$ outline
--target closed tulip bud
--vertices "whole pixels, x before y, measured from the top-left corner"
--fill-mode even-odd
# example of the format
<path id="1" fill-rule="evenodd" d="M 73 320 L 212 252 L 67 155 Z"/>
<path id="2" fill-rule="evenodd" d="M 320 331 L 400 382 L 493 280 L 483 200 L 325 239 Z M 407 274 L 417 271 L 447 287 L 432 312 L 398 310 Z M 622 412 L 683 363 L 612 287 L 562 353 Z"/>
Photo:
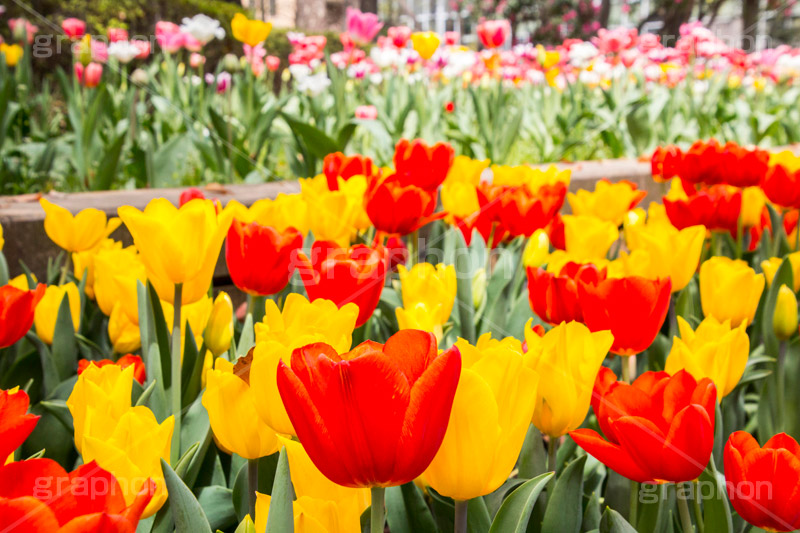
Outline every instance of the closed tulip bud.
<path id="1" fill-rule="evenodd" d="M 143 85 L 147 84 L 149 80 L 149 75 L 144 69 L 138 68 L 132 72 L 131 77 L 132 82 L 138 85 Z"/>
<path id="2" fill-rule="evenodd" d="M 78 332 L 80 325 L 80 317 L 81 309 L 79 288 L 74 283 L 69 283 L 62 286 L 49 285 L 36 308 L 34 315 L 34 323 L 38 337 L 48 345 L 52 344 L 60 307 L 64 298 L 68 298 L 71 319 L 74 330 Z"/>
<path id="3" fill-rule="evenodd" d="M 798 304 L 796 296 L 793 290 L 783 284 L 779 289 L 773 317 L 773 330 L 776 336 L 781 340 L 787 340 L 794 335 L 798 328 Z"/>
<path id="4" fill-rule="evenodd" d="M 221 358 L 216 360 L 215 368 L 207 373 L 206 389 L 201 402 L 208 412 L 212 430 L 219 447 L 229 453 L 234 453 L 247 459 L 257 459 L 279 451 L 279 445 L 275 431 L 260 420 L 257 414 L 255 403 L 256 397 L 250 385 L 250 368 L 252 356 L 239 359 L 235 365 Z"/>
<path id="5" fill-rule="evenodd" d="M 487 279 L 485 268 L 478 268 L 472 279 L 471 286 L 472 290 L 473 304 L 476 310 L 480 308 L 486 297 Z"/>
<path id="6" fill-rule="evenodd" d="M 171 416 L 159 424 L 151 410 L 144 406 L 136 406 L 128 409 L 118 418 L 110 419 L 91 410 L 87 415 L 87 426 L 95 427 L 101 425 L 111 428 L 108 436 L 104 438 L 86 435 L 82 452 L 84 462 L 94 461 L 101 467 L 113 474 L 119 481 L 126 503 L 131 504 L 149 479 L 156 484 L 155 493 L 142 514 L 142 518 L 146 518 L 156 513 L 167 500 L 167 491 L 160 460 L 169 460 L 175 419 Z"/>
<path id="7" fill-rule="evenodd" d="M 411 35 L 412 47 L 425 60 L 430 59 L 436 51 L 440 43 L 440 39 L 436 33 L 431 31 L 426 31 L 424 32 L 416 32 Z"/>
<path id="8" fill-rule="evenodd" d="M 66 403 L 73 419 L 75 446 L 80 453 L 83 449 L 85 432 L 88 428 L 94 436 L 101 439 L 107 438 L 113 429 L 113 423 L 109 426 L 96 425 L 89 428 L 86 422 L 88 411 L 94 411 L 99 413 L 109 420 L 118 420 L 131 406 L 131 395 L 135 366 L 122 367 L 117 365 L 109 365 L 103 366 L 89 365 L 79 376 Z"/>
<path id="9" fill-rule="evenodd" d="M 675 337 L 672 348 L 666 360 L 665 371 L 672 375 L 685 368 L 695 379 L 710 378 L 714 383 L 720 400 L 734 389 L 744 373 L 749 355 L 750 344 L 745 322 L 732 329 L 729 319 L 721 323 L 711 316 L 704 319 L 694 332 L 690 324 L 681 317 L 677 318 L 681 338 Z"/>
<path id="10" fill-rule="evenodd" d="M 779 257 L 772 257 L 767 260 L 761 262 L 762 271 L 765 277 L 767 287 L 771 286 L 772 281 L 783 261 L 783 259 Z M 800 252 L 793 252 L 786 256 L 790 263 L 793 274 L 793 288 L 795 292 L 800 291 Z"/>
<path id="11" fill-rule="evenodd" d="M 549 255 L 550 247 L 550 240 L 545 229 L 537 229 L 529 239 L 523 252 L 523 264 L 527 267 L 539 267 L 546 263 Z"/>
<path id="12" fill-rule="evenodd" d="M 699 278 L 702 309 L 705 316 L 713 316 L 719 321 L 730 320 L 733 328 L 744 322 L 749 323 L 753 320 L 765 283 L 764 274 L 757 274 L 745 261 L 732 259 L 725 257 L 715 256 L 701 264 Z"/>
<path id="13" fill-rule="evenodd" d="M 264 422 L 281 434 L 296 435 L 287 414 L 277 388 L 276 373 L 279 361 L 291 361 L 292 350 L 316 342 L 323 342 L 332 346 L 341 354 L 351 349 L 352 335 L 358 314 L 358 307 L 354 304 L 348 304 L 339 309 L 331 300 L 319 299 L 310 302 L 301 294 L 293 293 L 287 296 L 282 313 L 273 300 L 267 300 L 264 320 L 255 325 L 256 343 L 250 374 L 253 392 L 256 397 L 256 409 Z"/>
<path id="14" fill-rule="evenodd" d="M 531 422 L 544 434 L 557 438 L 579 427 L 586 417 L 590 404 L 596 376 L 613 342 L 613 337 L 610 331 L 600 331 L 593 333 L 584 325 L 578 322 L 560 323 L 541 337 L 528 325 L 525 329 L 528 366 L 541 376 L 536 398 L 536 405 Z"/>
<path id="15" fill-rule="evenodd" d="M 241 67 L 239 60 L 234 54 L 229 53 L 222 57 L 222 67 L 225 71 L 232 72 L 237 72 Z"/>
<path id="16" fill-rule="evenodd" d="M 228 350 L 230 347 L 234 331 L 233 320 L 233 305 L 230 296 L 224 292 L 220 292 L 215 299 L 210 318 L 204 333 L 204 340 L 206 345 L 215 357 L 217 357 Z"/>
<path id="17" fill-rule="evenodd" d="M 79 63 L 85 67 L 92 62 L 92 55 L 91 36 L 87 33 L 75 46 L 74 53 Z"/>
<path id="18" fill-rule="evenodd" d="M 61 248 L 69 252 L 79 252 L 92 249 L 119 227 L 121 221 L 117 218 L 107 219 L 106 213 L 94 208 L 84 209 L 74 216 L 66 209 L 41 198 L 40 203 L 45 213 L 44 227 L 49 238 Z"/>
<path id="19" fill-rule="evenodd" d="M 461 338 L 456 345 L 462 355 L 463 365 L 447 429 L 442 445 L 423 476 L 424 480 L 440 494 L 463 501 L 486 495 L 500 487 L 508 478 L 517 460 L 536 405 L 539 375 L 527 365 L 518 340 L 514 339 L 494 340 L 488 332 L 473 346 Z"/>

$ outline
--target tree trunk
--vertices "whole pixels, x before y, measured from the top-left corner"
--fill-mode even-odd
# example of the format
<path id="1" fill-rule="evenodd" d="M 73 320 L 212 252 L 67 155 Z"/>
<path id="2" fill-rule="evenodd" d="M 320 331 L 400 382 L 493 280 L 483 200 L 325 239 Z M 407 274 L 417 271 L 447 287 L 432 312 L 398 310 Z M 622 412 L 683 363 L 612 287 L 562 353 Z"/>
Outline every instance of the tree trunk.
<path id="1" fill-rule="evenodd" d="M 759 0 L 743 0 L 742 7 L 742 22 L 743 26 L 742 35 L 742 42 L 741 46 L 744 51 L 749 52 L 755 51 L 756 47 L 756 40 L 758 29 Z"/>

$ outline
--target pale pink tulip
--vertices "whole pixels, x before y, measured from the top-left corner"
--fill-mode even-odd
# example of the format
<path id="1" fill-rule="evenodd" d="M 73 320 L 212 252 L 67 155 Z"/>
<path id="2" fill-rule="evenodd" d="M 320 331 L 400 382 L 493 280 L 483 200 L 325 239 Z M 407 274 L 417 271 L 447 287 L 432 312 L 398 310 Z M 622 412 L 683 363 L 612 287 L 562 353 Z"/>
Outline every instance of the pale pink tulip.
<path id="1" fill-rule="evenodd" d="M 363 46 L 371 42 L 383 26 L 379 20 L 377 15 L 373 13 L 364 13 L 357 9 L 348 6 L 346 11 L 347 31 L 355 42 Z"/>

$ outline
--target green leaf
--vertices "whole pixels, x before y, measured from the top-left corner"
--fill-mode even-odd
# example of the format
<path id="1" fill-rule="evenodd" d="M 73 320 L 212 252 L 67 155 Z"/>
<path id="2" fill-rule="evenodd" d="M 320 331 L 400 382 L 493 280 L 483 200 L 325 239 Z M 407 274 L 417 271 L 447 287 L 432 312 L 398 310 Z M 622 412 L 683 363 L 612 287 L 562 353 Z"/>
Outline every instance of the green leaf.
<path id="1" fill-rule="evenodd" d="M 661 532 L 666 520 L 666 514 L 668 501 L 666 487 L 663 485 L 653 485 L 641 484 L 638 509 L 637 531 Z M 649 498 L 646 500 L 644 496 L 655 495 L 655 500 Z"/>
<path id="2" fill-rule="evenodd" d="M 225 487 L 219 486 L 208 486 L 200 489 L 198 496 L 198 501 L 200 505 L 204 510 L 212 530 L 226 529 L 235 525 L 237 521 L 231 498 L 232 498 L 232 490 Z"/>
<path id="3" fill-rule="evenodd" d="M 472 344 L 474 344 L 477 340 L 475 332 L 474 313 L 474 305 L 472 293 L 471 260 L 471 255 L 465 241 L 463 236 L 460 231 L 454 230 L 457 234 L 456 263 L 456 272 L 458 273 L 457 286 L 457 293 L 456 304 L 459 310 L 460 324 L 461 327 L 460 336 Z"/>
<path id="4" fill-rule="evenodd" d="M 50 401 L 43 401 L 39 404 L 49 412 L 54 415 L 57 420 L 62 423 L 67 431 L 71 433 L 74 433 L 73 419 L 68 407 L 63 400 L 54 400 Z"/>
<path id="5" fill-rule="evenodd" d="M 294 533 L 294 526 L 292 495 L 293 491 L 291 483 L 288 455 L 284 447 L 280 453 L 272 491 L 269 509 L 269 519 L 267 524 L 266 533 Z"/>
<path id="6" fill-rule="evenodd" d="M 542 435 L 535 426 L 531 423 L 525 438 L 519 460 L 519 476 L 526 479 L 530 479 L 547 471 L 547 451 L 544 446 Z"/>
<path id="7" fill-rule="evenodd" d="M 385 495 L 386 515 L 390 531 L 394 533 L 437 533 L 436 524 L 421 492 L 412 481 L 401 486 L 387 487 Z"/>
<path id="8" fill-rule="evenodd" d="M 548 496 L 548 503 L 542 524 L 542 533 L 579 533 L 582 520 L 583 472 L 587 456 L 583 455 L 566 467 L 556 482 L 552 497 Z"/>
<path id="9" fill-rule="evenodd" d="M 540 494 L 553 476 L 552 471 L 540 475 L 526 482 L 512 493 L 505 501 L 498 512 L 490 528 L 490 533 L 522 533 L 526 531 L 533 507 Z"/>
<path id="10" fill-rule="evenodd" d="M 586 506 L 583 516 L 581 531 L 586 532 L 599 529 L 601 519 L 600 506 L 600 501 L 596 492 L 593 492 Z"/>
<path id="11" fill-rule="evenodd" d="M 42 396 L 48 397 L 50 392 L 56 389 L 60 382 L 58 372 L 53 358 L 48 347 L 33 331 L 29 331 L 26 335 L 26 339 L 32 343 L 38 352 L 42 369 Z M 17 368 L 18 364 L 11 368 Z M 20 368 L 23 370 L 27 370 L 27 368 Z"/>
<path id="12" fill-rule="evenodd" d="M 176 533 L 196 533 L 211 532 L 211 528 L 202 507 L 189 489 L 165 460 L 161 459 L 161 463 L 167 489 L 171 513 L 174 520 Z"/>
<path id="13" fill-rule="evenodd" d="M 600 533 L 637 533 L 636 529 L 631 526 L 618 512 L 610 508 L 607 507 L 601 518 L 599 530 Z"/>
<path id="14" fill-rule="evenodd" d="M 331 153 L 339 151 L 339 146 L 337 142 L 330 137 L 323 131 L 316 127 L 304 121 L 299 120 L 287 114 L 282 112 L 281 116 L 286 122 L 297 137 L 299 139 L 303 141 L 306 150 L 316 157 L 320 159 Z"/>
<path id="15" fill-rule="evenodd" d="M 777 356 L 779 346 L 779 342 L 773 330 L 773 320 L 779 289 L 783 285 L 793 289 L 793 273 L 791 264 L 789 260 L 784 258 L 774 277 L 766 294 L 761 321 L 761 332 L 765 347 L 765 354 L 773 356 Z"/>
<path id="16" fill-rule="evenodd" d="M 148 292 L 150 308 L 150 313 L 153 318 L 156 340 L 159 348 L 158 352 L 160 356 L 161 382 L 165 390 L 169 389 L 171 385 L 171 348 L 170 344 L 171 340 L 170 334 L 165 319 L 160 299 L 155 289 L 152 284 L 148 282 Z"/>
<path id="17" fill-rule="evenodd" d="M 701 474 L 699 478 L 700 484 L 714 487 L 710 498 L 708 497 L 705 490 L 701 490 L 703 498 L 703 511 L 705 531 L 709 532 L 732 533 L 733 529 L 732 515 L 729 507 L 725 487 L 716 470 L 713 455 L 707 468 Z"/>
<path id="18" fill-rule="evenodd" d="M 254 321 L 252 313 L 247 313 L 243 324 L 241 333 L 236 345 L 237 357 L 244 357 L 254 345 Z"/>
<path id="19" fill-rule="evenodd" d="M 127 131 L 122 131 L 117 136 L 112 143 L 104 148 L 104 155 L 99 165 L 91 185 L 92 190 L 107 190 L 111 189 L 118 170 L 120 158 L 123 146 L 127 137 Z"/>
<path id="20" fill-rule="evenodd" d="M 64 380 L 75 374 L 77 367 L 77 344 L 75 336 L 75 330 L 71 313 L 69 296 L 65 293 L 60 304 L 57 316 L 51 349 L 52 355 L 58 374 L 60 380 Z"/>

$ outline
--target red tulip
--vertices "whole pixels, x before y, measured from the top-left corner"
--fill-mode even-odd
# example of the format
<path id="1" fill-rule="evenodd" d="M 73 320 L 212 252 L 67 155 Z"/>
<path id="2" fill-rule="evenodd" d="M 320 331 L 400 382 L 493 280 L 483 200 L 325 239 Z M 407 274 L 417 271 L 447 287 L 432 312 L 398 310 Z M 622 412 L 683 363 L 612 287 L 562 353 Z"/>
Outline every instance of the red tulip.
<path id="1" fill-rule="evenodd" d="M 710 230 L 728 231 L 735 235 L 737 231 L 742 201 L 742 191 L 723 185 L 718 185 L 694 192 L 686 199 L 671 200 L 665 197 L 663 201 L 666 213 L 671 223 L 680 230 L 695 225 L 703 225 Z"/>
<path id="2" fill-rule="evenodd" d="M 762 187 L 768 199 L 775 204 L 785 208 L 800 208 L 800 171 L 792 172 L 782 165 L 772 165 L 766 173 L 762 185 Z"/>
<path id="3" fill-rule="evenodd" d="M 646 483 L 677 483 L 696 479 L 707 466 L 713 447 L 715 419 L 716 389 L 712 381 L 706 377 L 698 382 L 687 372 L 682 370 L 672 376 L 664 372 L 645 372 L 630 385 L 615 380 L 604 390 L 595 389 L 593 394 L 598 397 L 593 403 L 598 422 L 605 438 L 592 429 L 579 429 L 570 433 L 571 437 L 588 453 L 621 475 L 635 481 Z"/>
<path id="4" fill-rule="evenodd" d="M 346 180 L 356 175 L 372 176 L 373 172 L 373 164 L 371 159 L 360 155 L 346 156 L 341 152 L 336 152 L 326 156 L 323 161 L 323 173 L 325 174 L 329 190 L 334 191 L 338 190 L 338 177 Z"/>
<path id="5" fill-rule="evenodd" d="M 525 236 L 529 237 L 538 229 L 547 227 L 551 222 L 563 205 L 566 194 L 566 186 L 560 182 L 553 184 L 544 185 L 533 192 L 527 185 L 519 186 L 500 186 L 484 183 L 480 184 L 477 190 L 480 209 L 497 222 L 497 227 L 495 231 L 494 242 L 499 242 L 509 237 Z"/>
<path id="6" fill-rule="evenodd" d="M 355 325 L 360 326 L 368 320 L 377 306 L 384 284 L 387 268 L 385 252 L 382 247 L 369 247 L 365 245 L 356 245 L 346 249 L 340 248 L 336 243 L 329 241 L 315 241 L 312 247 L 310 259 L 303 254 L 299 256 L 300 262 L 299 271 L 310 301 L 320 298 L 331 300 L 340 308 L 351 302 L 359 306 L 359 314 Z"/>
<path id="7" fill-rule="evenodd" d="M 485 48 L 497 48 L 503 46 L 511 31 L 510 23 L 506 20 L 488 20 L 479 24 L 477 28 L 478 37 Z"/>
<path id="8" fill-rule="evenodd" d="M 86 28 L 86 23 L 80 19 L 74 18 L 68 18 L 63 20 L 61 26 L 63 31 L 68 38 L 72 40 L 78 40 L 85 34 Z"/>
<path id="9" fill-rule="evenodd" d="M 182 206 L 188 202 L 194 199 L 206 199 L 204 194 L 201 190 L 191 187 L 181 192 L 179 199 L 179 206 Z"/>
<path id="10" fill-rule="evenodd" d="M 618 355 L 631 356 L 646 350 L 653 342 L 665 320 L 669 306 L 671 291 L 671 281 L 668 277 L 652 280 L 637 276 L 619 278 L 611 278 L 594 282 L 578 281 L 579 300 L 585 324 L 592 331 L 610 330 L 615 338 L 610 351 Z"/>
<path id="11" fill-rule="evenodd" d="M 679 175 L 680 170 L 679 166 L 682 161 L 682 152 L 676 145 L 669 145 L 656 148 L 651 158 L 651 170 L 654 181 L 661 182 L 669 180 Z"/>
<path id="12" fill-rule="evenodd" d="M 29 405 L 29 398 L 26 392 L 21 390 L 13 393 L 5 390 L 0 390 L 0 464 L 4 463 L 11 455 L 25 440 L 36 426 L 39 416 L 27 413 Z"/>
<path id="13" fill-rule="evenodd" d="M 121 487 L 114 476 L 92 462 L 81 466 L 69 474 L 57 463 L 49 459 L 32 459 L 10 463 L 0 468 L 0 524 L 15 526 L 15 530 L 35 533 L 103 531 L 126 532 L 135 533 L 140 516 L 156 491 L 156 484 L 148 480 L 130 506 L 126 504 Z"/>
<path id="14" fill-rule="evenodd" d="M 733 142 L 727 142 L 719 156 L 719 167 L 725 183 L 738 187 L 747 187 L 760 185 L 769 167 L 769 152 L 758 149 L 749 150 L 740 146 Z"/>
<path id="15" fill-rule="evenodd" d="M 333 482 L 350 487 L 397 486 L 413 480 L 423 473 L 439 449 L 446 431 L 461 368 L 461 357 L 456 347 L 438 354 L 436 338 L 433 334 L 417 330 L 402 330 L 389 338 L 385 345 L 368 340 L 347 353 L 338 355 L 333 348 L 323 343 L 312 344 L 293 351 L 290 367 L 281 361 L 278 369 L 277 384 L 284 405 L 299 439 L 317 468 Z"/>
<path id="16" fill-rule="evenodd" d="M 119 358 L 116 362 L 109 359 L 97 360 L 98 361 L 82 359 L 78 361 L 78 375 L 82 374 L 90 365 L 94 365 L 98 367 L 103 367 L 108 365 L 115 364 L 124 369 L 130 366 L 134 366 L 134 371 L 133 378 L 143 386 L 146 380 L 146 372 L 144 364 L 141 358 L 138 355 L 128 354 Z"/>
<path id="17" fill-rule="evenodd" d="M 365 199 L 365 211 L 376 229 L 387 234 L 406 235 L 439 217 L 433 215 L 437 200 L 437 191 L 428 191 L 412 184 L 404 184 L 398 175 L 394 174 L 383 177 L 377 177 L 371 180 Z"/>
<path id="18" fill-rule="evenodd" d="M 557 213 L 553 218 L 547 228 L 547 232 L 550 242 L 554 248 L 561 250 L 566 250 L 565 233 L 565 229 L 563 219 L 560 214 Z"/>
<path id="19" fill-rule="evenodd" d="M 531 308 L 541 319 L 552 325 L 573 321 L 583 322 L 583 314 L 578 296 L 578 282 L 596 283 L 606 279 L 606 268 L 599 269 L 593 264 L 580 264 L 568 261 L 561 269 L 557 276 L 539 267 L 527 269 L 529 300 Z"/>
<path id="20" fill-rule="evenodd" d="M 429 146 L 419 138 L 412 141 L 401 139 L 395 147 L 394 162 L 396 173 L 400 178 L 401 182 L 406 185 L 414 185 L 428 191 L 434 191 L 443 183 L 453 163 L 455 157 L 453 148 L 449 144 L 441 142 Z"/>
<path id="21" fill-rule="evenodd" d="M 387 257 L 389 270 L 396 273 L 399 265 L 406 265 L 409 255 L 409 250 L 405 243 L 400 238 L 393 236 L 386 240 Z"/>
<path id="22" fill-rule="evenodd" d="M 226 243 L 226 261 L 233 283 L 241 290 L 252 295 L 270 295 L 281 291 L 287 284 L 296 266 L 296 255 L 302 246 L 303 238 L 295 228 L 290 227 L 281 232 L 272 227 L 260 225 L 256 222 L 245 224 L 238 220 L 234 220 L 228 232 Z"/>
<path id="23" fill-rule="evenodd" d="M 33 323 L 35 307 L 44 295 L 46 288 L 44 284 L 39 284 L 34 291 L 24 291 L 10 285 L 0 286 L 0 348 L 11 346 L 24 336 L 30 329 Z"/>
<path id="24" fill-rule="evenodd" d="M 751 435 L 744 431 L 737 431 L 730 436 L 724 449 L 724 461 L 727 491 L 732 505 L 742 518 L 756 527 L 769 531 L 789 532 L 800 528 L 800 493 L 797 489 L 800 484 L 800 447 L 793 438 L 783 433 L 773 436 L 762 448 Z"/>

